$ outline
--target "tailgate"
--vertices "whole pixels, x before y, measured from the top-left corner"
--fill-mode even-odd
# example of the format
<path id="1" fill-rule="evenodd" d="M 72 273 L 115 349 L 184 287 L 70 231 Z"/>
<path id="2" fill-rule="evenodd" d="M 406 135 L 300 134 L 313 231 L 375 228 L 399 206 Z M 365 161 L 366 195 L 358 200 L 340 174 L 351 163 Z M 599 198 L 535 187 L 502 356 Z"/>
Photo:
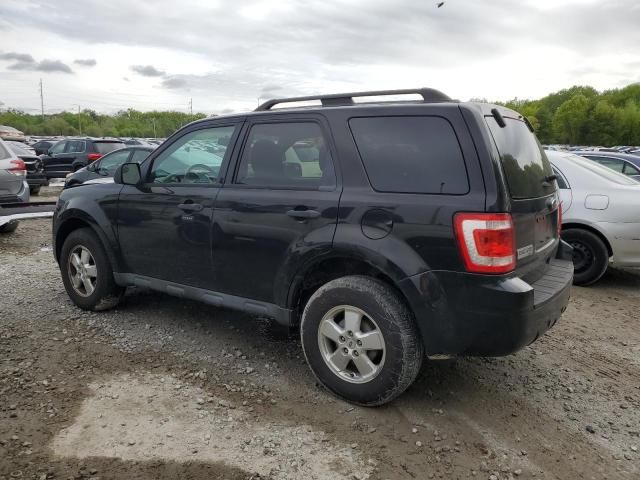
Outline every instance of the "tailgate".
<path id="1" fill-rule="evenodd" d="M 510 112 L 512 116 L 504 115 L 497 119 L 493 116 L 486 116 L 485 120 L 492 134 L 501 163 L 511 202 L 511 212 L 515 228 L 517 269 L 521 271 L 526 266 L 526 271 L 530 271 L 537 266 L 545 267 L 558 244 L 560 215 L 558 196 L 551 166 L 542 148 L 529 125 L 522 117 L 515 118 L 515 112 Z"/>

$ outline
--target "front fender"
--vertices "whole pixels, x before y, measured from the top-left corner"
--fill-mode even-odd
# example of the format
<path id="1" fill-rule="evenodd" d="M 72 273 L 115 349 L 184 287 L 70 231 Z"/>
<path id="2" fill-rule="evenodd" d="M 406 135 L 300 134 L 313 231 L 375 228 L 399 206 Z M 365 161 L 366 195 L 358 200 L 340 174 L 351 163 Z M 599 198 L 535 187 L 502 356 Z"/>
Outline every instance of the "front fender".
<path id="1" fill-rule="evenodd" d="M 88 226 L 95 232 L 102 242 L 112 264 L 114 271 L 121 271 L 122 263 L 117 238 L 116 222 L 118 203 L 118 192 L 106 193 L 100 188 L 91 188 L 102 192 L 91 191 L 87 188 L 79 187 L 69 190 L 65 190 L 61 196 L 54 216 L 53 227 L 53 249 L 57 260 L 59 257 L 59 253 L 65 238 L 72 231 L 83 226 Z"/>

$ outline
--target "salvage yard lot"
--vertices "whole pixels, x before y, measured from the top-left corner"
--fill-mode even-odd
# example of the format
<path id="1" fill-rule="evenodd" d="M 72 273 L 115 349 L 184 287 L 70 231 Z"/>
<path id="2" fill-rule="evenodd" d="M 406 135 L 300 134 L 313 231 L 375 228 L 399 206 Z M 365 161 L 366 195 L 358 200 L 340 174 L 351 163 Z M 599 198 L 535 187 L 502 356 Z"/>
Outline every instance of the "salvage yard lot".
<path id="1" fill-rule="evenodd" d="M 598 285 L 587 288 L 574 287 L 569 308 L 558 324 L 539 341 L 513 356 L 494 359 L 462 359 L 427 362 L 417 382 L 404 395 L 385 407 L 370 409 L 350 406 L 319 389 L 306 365 L 296 335 L 289 336 L 265 320 L 132 288 L 118 310 L 95 314 L 76 309 L 66 295 L 50 249 L 50 219 L 23 221 L 15 234 L 0 238 L 0 478 L 171 478 L 284 479 L 547 478 L 640 478 L 640 273 L 611 270 Z"/>

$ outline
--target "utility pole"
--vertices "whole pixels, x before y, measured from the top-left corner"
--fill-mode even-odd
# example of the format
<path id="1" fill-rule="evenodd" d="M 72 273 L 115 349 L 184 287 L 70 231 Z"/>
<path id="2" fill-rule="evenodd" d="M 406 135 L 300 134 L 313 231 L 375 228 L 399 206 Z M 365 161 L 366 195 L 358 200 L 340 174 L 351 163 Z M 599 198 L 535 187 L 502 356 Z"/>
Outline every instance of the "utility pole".
<path id="1" fill-rule="evenodd" d="M 41 111 L 42 119 L 44 122 L 44 110 L 43 91 L 43 83 L 41 78 L 39 84 L 40 88 L 41 106 Z"/>
<path id="2" fill-rule="evenodd" d="M 193 110 L 192 106 L 193 108 L 192 98 L 190 98 L 189 107 L 190 111 L 190 115 L 193 115 Z"/>
<path id="3" fill-rule="evenodd" d="M 155 119 L 156 118 L 152 117 L 152 121 L 154 134 L 154 138 L 157 138 L 156 125 Z"/>
<path id="4" fill-rule="evenodd" d="M 79 131 L 79 135 L 82 135 L 81 122 L 81 112 L 80 105 L 78 105 L 78 115 Z"/>

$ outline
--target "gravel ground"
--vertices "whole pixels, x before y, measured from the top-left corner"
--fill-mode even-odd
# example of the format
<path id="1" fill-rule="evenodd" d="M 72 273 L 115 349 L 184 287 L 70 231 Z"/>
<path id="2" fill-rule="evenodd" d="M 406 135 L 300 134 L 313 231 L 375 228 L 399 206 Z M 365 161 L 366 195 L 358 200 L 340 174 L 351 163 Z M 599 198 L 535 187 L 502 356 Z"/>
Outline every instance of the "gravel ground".
<path id="1" fill-rule="evenodd" d="M 469 478 L 492 479 L 640 479 L 640 274 L 611 270 L 597 286 L 573 289 L 570 307 L 556 327 L 536 343 L 513 356 L 494 359 L 462 359 L 426 363 L 416 383 L 394 403 L 377 409 L 354 407 L 336 399 L 319 388 L 305 365 L 298 339 L 261 319 L 132 288 L 117 310 L 95 314 L 75 309 L 66 295 L 50 250 L 50 220 L 23 221 L 15 234 L 0 236 L 0 479 L 93 478 L 358 479 Z"/>

